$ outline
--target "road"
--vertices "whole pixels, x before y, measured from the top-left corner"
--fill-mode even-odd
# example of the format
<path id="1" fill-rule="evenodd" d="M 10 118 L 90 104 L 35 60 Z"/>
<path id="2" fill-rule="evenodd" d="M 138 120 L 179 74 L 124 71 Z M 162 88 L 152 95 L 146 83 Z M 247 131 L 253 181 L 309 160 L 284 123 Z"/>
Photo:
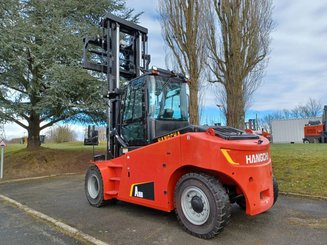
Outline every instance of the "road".
<path id="1" fill-rule="evenodd" d="M 50 226 L 43 223 L 21 211 L 9 205 L 5 201 L 0 201 L 0 244 L 48 244 L 61 245 L 78 244 L 82 243 L 66 235 Z"/>
<path id="2" fill-rule="evenodd" d="M 327 201 L 314 200 L 295 197 L 281 196 L 275 206 L 269 212 L 253 217 L 246 216 L 237 206 L 233 205 L 231 222 L 222 233 L 212 240 L 202 240 L 185 233 L 177 223 L 174 213 L 167 213 L 122 202 L 101 208 L 94 208 L 89 205 L 84 195 L 84 176 L 78 175 L 73 175 L 4 184 L 0 184 L 0 194 L 7 196 L 31 208 L 48 215 L 100 240 L 113 244 L 179 244 L 183 245 L 204 244 L 240 244 L 245 245 L 294 244 L 298 245 L 317 244 L 327 245 Z M 9 206 L 0 209 L 1 221 L 3 212 L 6 216 L 13 212 L 14 208 Z M 4 230 L 13 233 L 19 230 L 14 224 Z M 1 225 L 0 236 L 4 232 Z M 30 244 L 43 244 L 39 242 Z"/>

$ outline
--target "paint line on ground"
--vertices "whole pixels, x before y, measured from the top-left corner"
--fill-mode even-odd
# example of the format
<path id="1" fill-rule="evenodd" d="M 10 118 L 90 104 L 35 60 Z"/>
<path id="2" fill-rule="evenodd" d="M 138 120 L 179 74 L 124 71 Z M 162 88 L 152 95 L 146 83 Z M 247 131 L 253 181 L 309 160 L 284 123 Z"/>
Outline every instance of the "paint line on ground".
<path id="1" fill-rule="evenodd" d="M 19 209 L 25 212 L 42 220 L 50 223 L 61 230 L 66 234 L 74 238 L 75 238 L 86 241 L 92 244 L 99 245 L 108 245 L 110 244 L 104 242 L 77 229 L 62 222 L 51 217 L 47 215 L 30 208 L 29 207 L 18 202 L 6 196 L 0 194 L 0 199 L 1 199 L 13 205 Z"/>
<path id="2" fill-rule="evenodd" d="M 48 178 L 64 176 L 75 175 L 79 175 L 84 173 L 82 172 L 75 172 L 73 173 L 68 173 L 58 174 L 42 176 L 35 177 L 31 177 L 25 178 L 15 179 L 0 181 L 0 185 L 3 184 L 5 184 L 19 182 L 33 180 L 43 179 Z"/>

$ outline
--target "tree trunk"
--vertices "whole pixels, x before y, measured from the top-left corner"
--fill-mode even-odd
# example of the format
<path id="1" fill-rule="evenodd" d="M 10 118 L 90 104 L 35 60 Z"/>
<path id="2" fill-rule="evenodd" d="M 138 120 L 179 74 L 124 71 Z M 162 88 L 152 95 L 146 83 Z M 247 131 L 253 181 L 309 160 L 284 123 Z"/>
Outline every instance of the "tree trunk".
<path id="1" fill-rule="evenodd" d="M 240 104 L 236 103 L 238 102 L 237 98 L 233 97 L 232 99 L 232 103 L 228 105 L 227 106 L 227 116 L 226 114 L 227 122 L 227 126 L 228 126 L 244 130 L 245 114 L 243 108 L 241 105 L 241 102 Z"/>
<path id="2" fill-rule="evenodd" d="M 198 100 L 198 91 L 197 86 L 191 85 L 190 88 L 190 123 L 193 125 L 199 125 L 199 117 Z"/>
<path id="3" fill-rule="evenodd" d="M 40 135 L 40 123 L 34 122 L 33 122 L 29 124 L 28 131 L 27 148 L 29 149 L 33 149 L 37 148 L 41 146 Z"/>
<path id="4" fill-rule="evenodd" d="M 227 93 L 227 111 L 226 115 L 227 125 L 228 126 L 240 129 L 244 129 L 245 116 L 244 107 L 244 99 L 242 95 L 243 94 L 242 89 L 242 84 L 241 83 L 237 83 L 233 84 L 229 84 L 235 86 L 228 86 L 226 87 Z"/>

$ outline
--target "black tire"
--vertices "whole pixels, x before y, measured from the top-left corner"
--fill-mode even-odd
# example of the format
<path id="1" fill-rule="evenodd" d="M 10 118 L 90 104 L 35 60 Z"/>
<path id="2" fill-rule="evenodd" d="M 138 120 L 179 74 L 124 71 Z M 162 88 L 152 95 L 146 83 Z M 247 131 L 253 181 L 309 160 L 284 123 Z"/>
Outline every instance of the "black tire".
<path id="1" fill-rule="evenodd" d="M 303 142 L 305 144 L 309 144 L 311 142 L 307 139 L 304 139 Z"/>
<path id="2" fill-rule="evenodd" d="M 106 201 L 104 200 L 103 185 L 102 175 L 97 166 L 93 165 L 95 166 L 90 166 L 87 171 L 85 178 L 85 191 L 86 197 L 91 206 L 97 207 L 100 207 L 106 204 Z"/>
<path id="3" fill-rule="evenodd" d="M 200 238 L 209 239 L 215 237 L 228 224 L 231 213 L 231 207 L 229 199 L 225 189 L 217 179 L 204 173 L 189 173 L 182 176 L 179 180 L 176 185 L 174 198 L 177 218 L 182 227 L 189 233 Z"/>
<path id="4" fill-rule="evenodd" d="M 273 176 L 273 190 L 274 198 L 273 205 L 275 204 L 278 198 L 278 196 L 279 192 L 277 179 Z M 236 202 L 242 210 L 246 210 L 246 204 L 244 196 L 243 198 L 238 199 Z"/>
<path id="5" fill-rule="evenodd" d="M 278 183 L 276 177 L 273 176 L 273 184 L 274 200 L 273 205 L 275 204 L 278 198 L 279 192 Z"/>

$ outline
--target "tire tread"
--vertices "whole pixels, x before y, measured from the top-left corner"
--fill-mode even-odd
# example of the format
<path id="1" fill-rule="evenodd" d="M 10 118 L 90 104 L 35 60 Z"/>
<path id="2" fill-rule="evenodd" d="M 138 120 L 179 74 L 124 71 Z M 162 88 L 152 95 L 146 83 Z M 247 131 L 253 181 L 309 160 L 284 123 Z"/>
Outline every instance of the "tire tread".
<path id="1" fill-rule="evenodd" d="M 103 181 L 102 176 L 100 171 L 96 165 L 94 165 L 89 167 L 85 176 L 85 194 L 90 205 L 98 208 L 103 206 L 107 204 L 107 202 L 108 201 L 104 200 L 103 186 Z M 99 196 L 95 199 L 93 199 L 89 196 L 87 188 L 88 176 L 93 172 L 95 172 L 99 180 L 101 186 L 100 189 Z"/>
<path id="2" fill-rule="evenodd" d="M 227 194 L 224 187 L 222 185 L 214 176 L 209 175 L 205 173 L 196 173 L 192 172 L 184 175 L 180 178 L 176 185 L 175 192 L 175 198 L 177 194 L 180 185 L 185 181 L 189 179 L 195 179 L 201 181 L 212 193 L 214 197 L 216 204 L 216 208 L 218 208 L 218 216 L 214 226 L 211 231 L 205 234 L 200 234 L 190 230 L 185 226 L 176 208 L 175 209 L 176 216 L 178 221 L 186 232 L 187 232 L 194 236 L 205 239 L 210 239 L 214 237 L 220 233 L 229 222 L 231 214 L 231 205 Z M 176 206 L 176 198 L 174 199 L 175 208 Z"/>

